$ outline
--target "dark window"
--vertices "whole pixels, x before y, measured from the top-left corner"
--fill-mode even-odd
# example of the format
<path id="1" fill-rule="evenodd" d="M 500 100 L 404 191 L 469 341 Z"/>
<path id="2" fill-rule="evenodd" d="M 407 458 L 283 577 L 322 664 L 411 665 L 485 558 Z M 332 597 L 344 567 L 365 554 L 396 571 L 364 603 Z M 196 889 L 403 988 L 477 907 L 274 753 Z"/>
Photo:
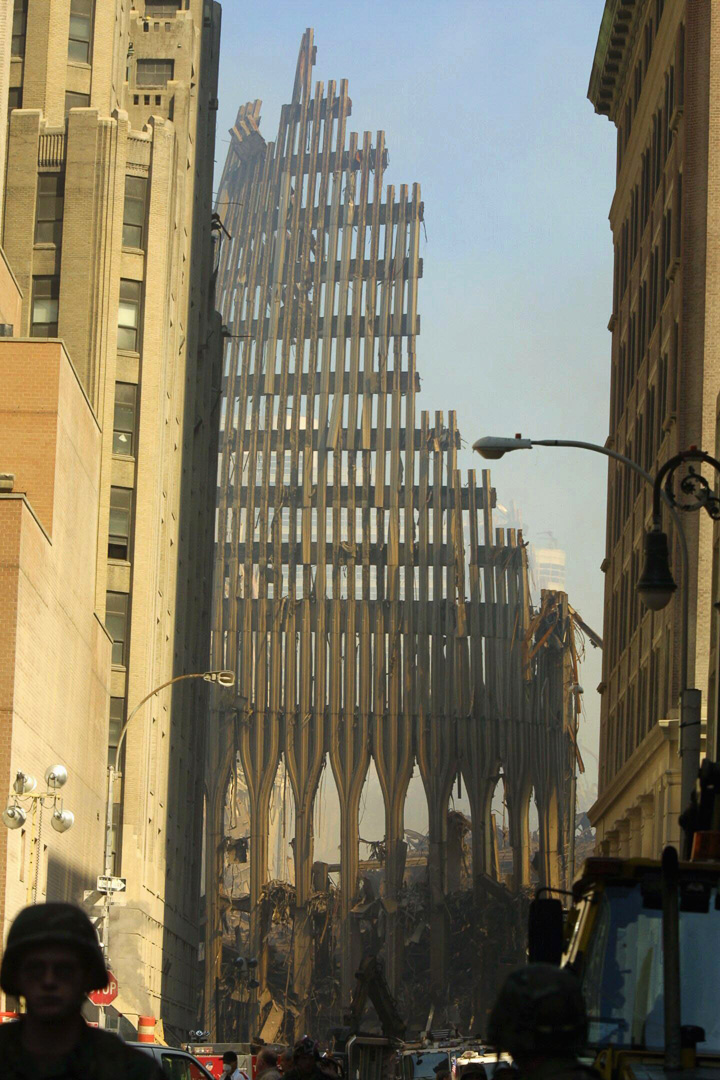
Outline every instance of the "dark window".
<path id="1" fill-rule="evenodd" d="M 59 276 L 48 277 L 33 277 L 31 336 L 49 338 L 57 337 L 58 329 Z"/>
<path id="2" fill-rule="evenodd" d="M 35 243 L 52 243 L 60 246 L 62 235 L 62 228 L 64 193 L 64 178 L 62 174 L 40 174 L 38 178 L 38 193 L 37 197 Z"/>
<path id="3" fill-rule="evenodd" d="M 127 279 L 122 279 L 120 283 L 120 296 L 118 316 L 118 336 L 117 345 L 120 350 L 137 351 L 141 289 L 141 282 Z"/>
<path id="4" fill-rule="evenodd" d="M 108 547 L 108 558 L 127 560 L 129 556 L 133 493 L 132 488 L 115 487 L 111 487 Z"/>
<path id="5" fill-rule="evenodd" d="M 121 697 L 110 697 L 110 703 L 108 749 L 108 764 L 116 765 L 116 750 L 121 730 L 124 722 L 125 714 L 125 699 Z"/>
<path id="6" fill-rule="evenodd" d="M 137 388 L 134 384 L 122 383 L 116 383 L 114 418 L 113 445 L 113 453 L 121 455 L 134 456 L 137 413 Z"/>
<path id="7" fill-rule="evenodd" d="M 26 30 L 27 24 L 27 8 L 28 0 L 14 0 L 12 29 L 11 56 L 24 57 L 25 53 Z"/>
<path id="8" fill-rule="evenodd" d="M 137 248 L 144 248 L 144 232 L 146 208 L 147 178 L 143 177 L 127 176 L 125 184 L 125 193 L 123 227 L 123 246 Z"/>
<path id="9" fill-rule="evenodd" d="M 126 661 L 126 653 L 128 613 L 128 604 L 129 598 L 127 594 L 114 592 L 106 592 L 106 627 L 113 641 L 112 652 L 112 664 L 124 666 Z"/>
<path id="10" fill-rule="evenodd" d="M 165 59 L 138 59 L 136 67 L 136 85 L 147 87 L 165 86 L 174 76 L 174 61 Z"/>
<path id="11" fill-rule="evenodd" d="M 89 63 L 91 42 L 94 0 L 71 0 L 69 37 L 68 46 L 68 56 L 69 60 L 85 63 Z"/>
<path id="12" fill-rule="evenodd" d="M 181 9 L 181 0 L 145 0 L 145 11 L 146 15 L 160 18 L 173 16 L 177 11 Z"/>
<path id="13" fill-rule="evenodd" d="M 81 93 L 66 91 L 65 96 L 65 115 L 67 116 L 70 110 L 74 108 L 89 107 L 90 103 L 90 95 Z"/>
<path id="14" fill-rule="evenodd" d="M 22 87 L 14 87 L 9 89 L 8 106 L 8 124 L 9 122 L 9 115 L 14 109 L 18 109 L 22 107 Z"/>

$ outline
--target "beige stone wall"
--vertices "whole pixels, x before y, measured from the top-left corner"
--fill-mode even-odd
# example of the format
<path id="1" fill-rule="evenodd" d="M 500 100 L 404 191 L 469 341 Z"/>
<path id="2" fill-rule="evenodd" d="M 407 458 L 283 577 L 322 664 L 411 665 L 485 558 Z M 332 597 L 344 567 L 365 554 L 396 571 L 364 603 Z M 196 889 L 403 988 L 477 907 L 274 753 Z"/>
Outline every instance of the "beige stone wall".
<path id="1" fill-rule="evenodd" d="M 714 450 L 720 371 L 715 323 L 720 314 L 715 261 L 717 163 L 707 149 L 716 142 L 720 13 L 709 1 L 665 3 L 658 23 L 659 5 L 643 0 L 625 27 L 611 26 L 612 57 L 599 45 L 589 93 L 599 111 L 606 112 L 618 128 L 618 173 L 610 217 L 615 253 L 612 329 L 612 371 L 609 445 L 632 458 L 652 474 L 671 456 L 691 444 Z M 708 690 L 713 691 L 709 657 L 713 615 L 711 607 L 712 524 L 705 514 L 682 514 L 689 549 L 690 579 L 681 581 L 679 550 L 670 520 L 664 523 L 673 544 L 673 567 L 681 590 L 662 613 L 646 612 L 636 592 L 643 563 L 643 542 L 651 507 L 651 491 L 618 464 L 609 469 L 599 799 L 595 809 L 599 834 L 625 828 L 637 809 L 636 798 L 653 796 L 655 781 L 648 748 L 654 745 L 658 725 L 678 715 L 682 650 L 681 595 L 689 596 L 688 685 L 702 689 L 704 717 Z M 678 767 L 669 749 L 665 765 L 673 774 Z M 615 17 L 617 6 L 608 2 L 605 18 Z M 670 813 L 657 803 L 657 813 Z"/>
<path id="2" fill-rule="evenodd" d="M 102 428 L 95 606 L 104 617 L 107 590 L 128 595 L 130 612 L 125 662 L 110 671 L 110 695 L 124 703 L 125 714 L 154 687 L 179 674 L 204 670 L 208 664 L 218 395 L 221 347 L 220 326 L 208 305 L 213 255 L 210 231 L 220 5 L 194 0 L 176 16 L 147 20 L 142 2 L 103 0 L 97 4 L 89 66 L 67 61 L 69 0 L 31 0 L 26 55 L 11 62 L 10 86 L 22 89 L 22 106 L 10 118 L 4 244 L 23 296 L 21 332 L 30 333 L 33 277 L 56 276 L 59 282 L 58 334 L 64 341 Z M 115 868 L 128 878 L 128 889 L 113 915 L 110 954 L 120 979 L 123 1011 L 150 1012 L 181 1029 L 194 1022 L 200 854 L 203 685 L 190 683 L 154 699 L 137 715 L 128 734 L 122 781 L 115 790 L 123 811 Z M 62 173 L 65 184 L 61 245 L 35 244 L 38 173 Z M 123 215 L 126 176 L 146 178 L 148 211 L 142 249 L 123 248 Z M 118 382 L 137 387 L 138 417 L 133 455 L 118 455 L 112 451 L 116 388 Z M 111 486 L 133 491 L 132 527 L 127 560 L 107 557 Z M 123 279 L 139 283 L 141 302 L 137 348 L 119 350 L 117 334 L 120 289 Z M 137 64 L 144 60 L 173 60 L 172 78 L 158 87 L 137 86 Z M 89 94 L 90 106 L 65 113 L 65 92 Z"/>
<path id="3" fill-rule="evenodd" d="M 0 324 L 13 326 L 13 336 L 17 336 L 20 332 L 22 305 L 22 296 L 17 282 L 6 258 L 4 251 L 0 248 Z"/>
<path id="4" fill-rule="evenodd" d="M 10 632 L 0 652 L 0 713 L 3 735 L 0 757 L 3 799 L 17 769 L 32 773 L 42 785 L 45 768 L 59 762 L 68 768 L 69 780 L 62 792 L 66 807 L 75 813 L 75 827 L 62 836 L 51 829 L 49 810 L 45 810 L 38 848 L 38 899 L 81 899 L 83 890 L 92 887 L 101 861 L 103 843 L 110 641 L 94 610 L 101 432 L 61 342 L 0 341 L 0 364 L 4 373 L 0 391 L 0 459 L 2 470 L 16 473 L 16 491 L 0 497 L 0 611 Z M 0 917 L 4 934 L 16 911 L 25 904 L 30 870 L 29 820 L 24 830 L 3 831 L 0 868 Z"/>

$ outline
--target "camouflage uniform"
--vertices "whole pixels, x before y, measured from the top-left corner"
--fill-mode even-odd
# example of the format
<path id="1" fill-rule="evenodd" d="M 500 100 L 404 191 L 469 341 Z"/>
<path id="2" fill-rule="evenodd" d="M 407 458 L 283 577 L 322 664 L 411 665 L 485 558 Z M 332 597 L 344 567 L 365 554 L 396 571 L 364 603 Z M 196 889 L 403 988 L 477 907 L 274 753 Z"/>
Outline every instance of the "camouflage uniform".
<path id="1" fill-rule="evenodd" d="M 598 1080 L 599 1073 L 579 1062 L 577 1055 L 587 1040 L 587 1017 L 580 983 L 572 972 L 546 964 L 536 963 L 511 973 L 502 988 L 491 1013 L 489 1028 L 489 1041 L 496 1049 L 510 1053 L 518 1067 L 523 1080 Z"/>

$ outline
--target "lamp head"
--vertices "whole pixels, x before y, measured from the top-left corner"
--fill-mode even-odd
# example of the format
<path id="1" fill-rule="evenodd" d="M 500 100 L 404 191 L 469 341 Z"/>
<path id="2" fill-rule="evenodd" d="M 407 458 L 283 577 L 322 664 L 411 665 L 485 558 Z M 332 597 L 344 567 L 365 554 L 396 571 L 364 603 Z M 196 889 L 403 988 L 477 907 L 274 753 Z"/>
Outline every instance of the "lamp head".
<path id="1" fill-rule="evenodd" d="M 518 433 L 514 438 L 502 437 L 483 437 L 475 441 L 472 448 L 484 458 L 491 460 L 500 459 L 505 453 L 519 449 L 531 449 L 533 445 L 531 439 L 525 439 Z"/>
<path id="2" fill-rule="evenodd" d="M 45 773 L 45 780 L 48 787 L 53 790 L 57 790 L 63 786 L 67 782 L 68 776 L 66 767 L 60 764 L 49 766 Z"/>
<path id="3" fill-rule="evenodd" d="M 74 825 L 74 814 L 68 810 L 62 810 L 56 809 L 53 814 L 51 820 L 51 824 L 54 830 L 59 833 L 63 833 L 69 830 Z"/>
<path id="4" fill-rule="evenodd" d="M 21 806 L 10 804 L 2 814 L 2 823 L 9 829 L 17 829 L 23 826 L 26 820 L 26 811 Z"/>
<path id="5" fill-rule="evenodd" d="M 677 587 L 670 568 L 668 539 L 666 534 L 657 528 L 645 533 L 645 561 L 643 571 L 637 585 L 638 591 L 645 606 L 651 610 L 661 610 L 668 604 Z"/>
<path id="6" fill-rule="evenodd" d="M 222 670 L 220 671 L 211 671 L 204 673 L 203 677 L 204 681 L 216 683 L 228 687 L 235 685 L 235 672 L 228 670 Z"/>
<path id="7" fill-rule="evenodd" d="M 13 789 L 17 795 L 25 795 L 31 793 L 36 788 L 37 784 L 36 778 L 29 774 L 25 774 L 22 770 L 18 770 L 16 774 L 16 778 L 13 784 Z"/>

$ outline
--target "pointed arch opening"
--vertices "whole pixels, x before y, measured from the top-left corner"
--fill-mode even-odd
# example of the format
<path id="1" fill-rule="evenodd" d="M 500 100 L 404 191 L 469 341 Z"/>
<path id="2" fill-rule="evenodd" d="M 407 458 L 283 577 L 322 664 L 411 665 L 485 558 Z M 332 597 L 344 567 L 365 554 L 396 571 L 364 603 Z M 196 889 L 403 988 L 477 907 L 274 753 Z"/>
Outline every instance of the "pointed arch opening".
<path id="1" fill-rule="evenodd" d="M 491 799 L 490 812 L 490 826 L 489 833 L 491 841 L 490 864 L 490 873 L 496 879 L 512 888 L 514 879 L 514 855 L 511 839 L 510 812 L 507 789 L 507 782 L 503 766 L 498 769 L 497 778 Z"/>
<path id="2" fill-rule="evenodd" d="M 293 848 L 295 833 L 295 801 L 292 786 L 283 754 L 279 762 L 269 804 L 268 821 L 268 861 L 267 882 L 279 881 L 294 885 L 295 881 L 295 865 Z"/>
<path id="3" fill-rule="evenodd" d="M 447 815 L 447 889 L 450 894 L 461 891 L 468 891 L 472 889 L 473 875 L 473 824 L 471 803 L 461 774 L 459 773 L 450 792 Z"/>

